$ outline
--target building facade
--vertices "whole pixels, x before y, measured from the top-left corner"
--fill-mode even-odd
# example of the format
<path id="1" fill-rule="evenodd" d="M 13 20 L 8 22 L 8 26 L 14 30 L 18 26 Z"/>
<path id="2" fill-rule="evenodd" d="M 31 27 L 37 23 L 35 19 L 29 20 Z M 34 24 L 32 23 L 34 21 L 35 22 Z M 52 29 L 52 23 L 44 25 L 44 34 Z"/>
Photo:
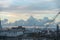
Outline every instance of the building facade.
<path id="1" fill-rule="evenodd" d="M 0 21 L 0 30 L 2 27 L 1 22 L 1 18 Z"/>

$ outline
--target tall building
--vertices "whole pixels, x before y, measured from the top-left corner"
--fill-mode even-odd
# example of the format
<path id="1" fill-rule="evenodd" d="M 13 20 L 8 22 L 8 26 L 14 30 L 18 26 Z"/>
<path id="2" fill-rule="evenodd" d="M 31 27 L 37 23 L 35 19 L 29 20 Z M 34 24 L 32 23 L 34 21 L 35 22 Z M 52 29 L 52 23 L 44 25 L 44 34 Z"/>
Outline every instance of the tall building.
<path id="1" fill-rule="evenodd" d="M 0 30 L 2 27 L 1 22 L 1 18 L 0 21 Z"/>

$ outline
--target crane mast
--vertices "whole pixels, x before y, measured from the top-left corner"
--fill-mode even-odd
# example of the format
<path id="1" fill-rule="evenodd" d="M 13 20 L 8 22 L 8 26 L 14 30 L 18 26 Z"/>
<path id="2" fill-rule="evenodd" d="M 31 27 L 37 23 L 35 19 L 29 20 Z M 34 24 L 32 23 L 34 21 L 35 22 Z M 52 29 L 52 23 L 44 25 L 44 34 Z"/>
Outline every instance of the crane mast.
<path id="1" fill-rule="evenodd" d="M 56 18 L 57 18 L 60 13 L 60 11 L 55 17 L 53 20 L 53 22 L 54 22 Z"/>
<path id="2" fill-rule="evenodd" d="M 53 18 L 54 19 L 50 22 L 49 23 L 47 26 L 46 24 L 47 28 L 49 25 L 50 24 L 54 22 L 57 17 L 59 16 L 60 12 Z"/>

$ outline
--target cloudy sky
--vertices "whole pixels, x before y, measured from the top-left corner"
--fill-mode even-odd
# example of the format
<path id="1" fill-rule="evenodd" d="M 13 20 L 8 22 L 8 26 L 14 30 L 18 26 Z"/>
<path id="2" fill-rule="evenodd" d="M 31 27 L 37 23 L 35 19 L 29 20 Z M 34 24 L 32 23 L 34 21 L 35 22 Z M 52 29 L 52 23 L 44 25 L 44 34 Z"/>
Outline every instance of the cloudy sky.
<path id="1" fill-rule="evenodd" d="M 2 20 L 7 19 L 10 21 L 8 22 L 13 22 L 17 20 L 24 19 L 22 20 L 26 20 L 31 16 L 35 17 L 37 19 L 43 19 L 43 17 L 49 17 L 50 19 L 56 15 L 59 11 L 60 7 L 60 0 L 0 0 L 0 16 Z M 59 16 L 57 21 L 59 21 L 59 18 L 60 16 Z"/>

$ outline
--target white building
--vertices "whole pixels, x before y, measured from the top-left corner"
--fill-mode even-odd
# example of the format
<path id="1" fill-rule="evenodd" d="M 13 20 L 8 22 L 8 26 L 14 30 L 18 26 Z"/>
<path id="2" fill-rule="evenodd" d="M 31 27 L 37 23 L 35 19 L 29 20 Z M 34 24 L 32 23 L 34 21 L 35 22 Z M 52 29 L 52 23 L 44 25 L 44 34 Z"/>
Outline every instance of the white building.
<path id="1" fill-rule="evenodd" d="M 23 35 L 23 31 L 25 30 L 17 29 L 11 29 L 7 30 L 0 30 L 0 36 L 10 36 L 11 37 L 12 36 L 13 37 L 21 35 Z"/>

